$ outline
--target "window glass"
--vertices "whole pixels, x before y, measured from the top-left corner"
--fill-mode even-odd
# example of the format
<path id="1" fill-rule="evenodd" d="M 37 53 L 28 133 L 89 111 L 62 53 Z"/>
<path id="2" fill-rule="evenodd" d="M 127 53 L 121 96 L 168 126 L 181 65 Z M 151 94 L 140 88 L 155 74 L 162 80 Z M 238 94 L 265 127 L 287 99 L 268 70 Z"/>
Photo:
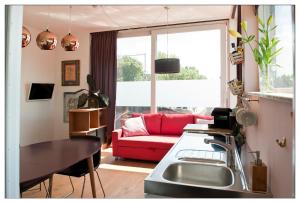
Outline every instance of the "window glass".
<path id="1" fill-rule="evenodd" d="M 280 39 L 280 41 L 276 47 L 277 50 L 282 47 L 282 51 L 276 57 L 274 62 L 281 67 L 274 66 L 269 69 L 270 81 L 271 84 L 274 89 L 274 92 L 288 92 L 292 93 L 293 89 L 292 89 L 294 82 L 294 49 L 294 27 L 293 11 L 292 13 L 293 6 L 283 5 L 274 6 L 260 6 L 259 11 L 259 16 L 265 23 L 271 14 L 274 18 L 272 27 L 277 25 L 276 30 L 270 34 Z"/>
<path id="2" fill-rule="evenodd" d="M 207 107 L 211 107 L 220 106 L 221 102 L 221 92 L 220 88 L 221 84 L 221 60 L 220 56 L 221 45 L 220 41 L 221 37 L 221 31 L 217 29 L 212 30 L 208 30 L 188 32 L 173 33 L 165 34 L 159 34 L 157 37 L 157 58 L 167 58 L 167 52 L 169 58 L 180 58 L 180 73 L 170 74 L 156 74 L 156 89 L 157 93 L 156 95 L 158 110 L 159 112 L 178 113 L 200 113 Z"/>
<path id="3" fill-rule="evenodd" d="M 226 53 L 226 43 L 224 38 L 226 29 L 225 25 L 205 25 L 189 27 L 172 28 L 171 33 L 165 34 L 164 30 L 153 30 L 152 36 L 131 36 L 118 38 L 117 45 L 117 81 L 116 104 L 115 128 L 120 128 L 124 121 L 134 113 L 150 113 L 151 109 L 157 109 L 157 112 L 164 113 L 191 113 L 210 114 L 212 108 L 217 106 L 221 108 L 224 101 L 226 72 L 225 67 L 226 60 L 221 57 L 221 53 Z M 165 58 L 168 57 L 177 57 L 180 59 L 181 71 L 177 74 L 159 74 L 151 75 L 151 70 L 152 66 L 151 59 L 156 58 Z M 151 98 L 151 87 L 154 87 L 153 80 L 156 86 L 152 91 L 155 98 Z M 157 105 L 151 107 L 151 101 Z M 122 33 L 124 37 L 128 33 Z"/>
<path id="4" fill-rule="evenodd" d="M 117 84 L 116 101 L 116 105 L 115 128 L 119 128 L 122 121 L 124 119 L 132 112 L 149 113 L 150 111 L 150 97 L 151 91 L 150 86 L 151 64 L 151 36 L 143 36 L 141 37 L 118 38 L 117 45 Z"/>

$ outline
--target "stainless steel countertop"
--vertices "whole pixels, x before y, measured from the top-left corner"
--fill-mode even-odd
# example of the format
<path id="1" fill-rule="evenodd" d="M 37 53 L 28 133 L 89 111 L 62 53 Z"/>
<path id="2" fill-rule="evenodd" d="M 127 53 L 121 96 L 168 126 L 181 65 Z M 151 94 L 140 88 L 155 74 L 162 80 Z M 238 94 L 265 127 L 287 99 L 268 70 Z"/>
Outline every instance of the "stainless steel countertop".
<path id="1" fill-rule="evenodd" d="M 212 139 L 221 139 L 218 137 L 205 134 L 193 133 L 184 132 L 180 139 L 169 151 L 165 156 L 159 163 L 155 168 L 152 173 L 148 175 L 144 181 L 144 190 L 145 194 L 155 195 L 160 196 L 175 197 L 180 198 L 204 198 L 211 197 L 215 198 L 224 197 L 230 198 L 235 197 L 244 197 L 248 198 L 253 197 L 258 197 L 262 198 L 271 197 L 270 194 L 253 193 L 249 191 L 247 183 L 243 171 L 239 156 L 235 148 L 235 156 L 236 168 L 233 172 L 234 180 L 234 184 L 229 186 L 224 187 L 204 186 L 186 184 L 169 181 L 162 177 L 164 172 L 170 164 L 181 162 L 185 162 L 178 159 L 178 154 L 184 150 L 205 151 L 221 153 L 226 151 L 222 148 L 211 144 L 205 144 L 204 141 L 205 138 Z M 222 159 L 226 160 L 225 155 Z M 235 145 L 233 139 L 233 145 Z"/>
<path id="2" fill-rule="evenodd" d="M 227 135 L 231 135 L 232 134 L 232 130 L 228 129 L 214 128 L 209 128 L 208 124 L 187 124 L 183 129 L 184 132 L 188 132 L 201 133 L 203 134 L 208 133 L 222 133 Z"/>

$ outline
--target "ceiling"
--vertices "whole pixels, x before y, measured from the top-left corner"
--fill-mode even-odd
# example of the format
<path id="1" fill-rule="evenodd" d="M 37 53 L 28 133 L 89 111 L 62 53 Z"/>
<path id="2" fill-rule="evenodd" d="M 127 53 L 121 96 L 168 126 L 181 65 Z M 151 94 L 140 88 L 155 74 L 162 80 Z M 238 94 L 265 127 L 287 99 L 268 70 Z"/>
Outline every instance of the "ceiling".
<path id="1" fill-rule="evenodd" d="M 79 30 L 85 30 L 91 32 L 123 29 L 148 26 L 161 25 L 166 24 L 167 21 L 166 12 L 163 5 L 145 5 L 133 6 L 129 5 L 123 6 L 81 5 L 83 6 L 72 6 L 71 13 L 72 24 L 71 29 L 73 33 Z M 50 31 L 60 34 L 68 32 L 70 11 L 69 6 L 55 6 L 57 5 L 44 6 L 24 5 L 24 17 L 23 21 L 25 26 L 31 26 L 41 30 L 45 29 L 48 23 Z M 222 6 L 184 5 L 176 5 L 172 6 L 169 6 L 169 24 L 222 19 L 229 19 L 233 10 L 233 6 L 226 5 Z"/>

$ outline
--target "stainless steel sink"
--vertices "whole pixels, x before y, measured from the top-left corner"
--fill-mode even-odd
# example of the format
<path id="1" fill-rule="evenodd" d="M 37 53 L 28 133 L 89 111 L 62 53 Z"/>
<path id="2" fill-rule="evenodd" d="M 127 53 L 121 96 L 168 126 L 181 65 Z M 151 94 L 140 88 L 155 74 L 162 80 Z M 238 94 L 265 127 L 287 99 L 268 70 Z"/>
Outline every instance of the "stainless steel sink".
<path id="1" fill-rule="evenodd" d="M 202 150 L 198 150 L 184 149 L 186 150 L 182 150 L 178 151 L 175 157 L 179 159 L 178 160 L 182 161 L 191 162 L 204 163 L 219 164 L 223 164 L 227 163 L 224 161 L 227 159 L 226 152 L 227 151 L 216 151 L 218 152 L 212 151 Z"/>
<path id="2" fill-rule="evenodd" d="M 180 162 L 178 163 L 173 163 L 167 167 L 163 174 L 163 178 L 169 181 L 186 184 L 195 185 L 199 186 L 200 185 L 205 186 L 224 187 L 232 185 L 234 183 L 234 179 L 232 171 L 228 168 L 224 166 L 207 164 L 189 163 Z"/>
<path id="3" fill-rule="evenodd" d="M 200 162 L 204 163 L 219 164 L 225 164 L 225 161 L 221 160 L 213 159 L 200 158 L 186 157 L 181 157 L 179 158 L 178 159 L 178 160 L 190 162 Z"/>
<path id="4" fill-rule="evenodd" d="M 203 141 L 207 138 L 211 138 L 211 136 L 203 134 L 188 133 L 184 133 L 179 140 L 165 156 L 154 169 L 152 173 L 148 175 L 144 182 L 144 188 L 145 196 L 149 195 L 161 197 L 194 198 L 230 198 L 237 197 L 235 198 L 245 197 L 243 198 L 257 197 L 264 198 L 273 196 L 269 193 L 265 194 L 261 193 L 254 193 L 249 190 L 247 182 L 239 155 L 237 152 L 233 135 L 228 137 L 229 142 L 233 147 L 232 154 L 234 163 L 230 169 L 228 162 L 228 151 L 220 151 L 212 146 L 212 144 L 207 144 Z"/>

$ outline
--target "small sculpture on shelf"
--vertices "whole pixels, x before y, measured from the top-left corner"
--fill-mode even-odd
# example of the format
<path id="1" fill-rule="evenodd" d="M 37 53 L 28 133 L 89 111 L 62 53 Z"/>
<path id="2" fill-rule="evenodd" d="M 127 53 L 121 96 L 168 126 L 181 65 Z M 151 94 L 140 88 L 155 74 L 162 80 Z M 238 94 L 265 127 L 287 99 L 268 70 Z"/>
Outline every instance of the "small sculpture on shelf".
<path id="1" fill-rule="evenodd" d="M 87 81 L 90 90 L 85 89 L 81 89 L 73 93 L 75 94 L 85 91 L 89 93 L 82 93 L 78 98 L 78 103 L 77 108 L 84 108 L 86 104 L 87 100 L 88 102 L 88 108 L 94 108 L 105 107 L 109 106 L 109 100 L 108 96 L 105 95 L 100 93 L 100 90 L 94 91 L 93 91 L 95 88 L 95 82 L 92 78 L 91 75 L 87 75 Z"/>

